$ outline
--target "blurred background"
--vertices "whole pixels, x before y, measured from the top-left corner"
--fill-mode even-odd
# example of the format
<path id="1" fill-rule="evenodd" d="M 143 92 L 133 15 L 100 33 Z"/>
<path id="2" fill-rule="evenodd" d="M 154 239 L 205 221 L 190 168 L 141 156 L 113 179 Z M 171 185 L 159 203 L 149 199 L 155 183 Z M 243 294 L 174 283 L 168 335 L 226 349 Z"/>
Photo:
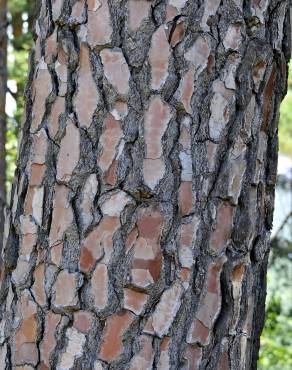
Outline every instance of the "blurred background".
<path id="1" fill-rule="evenodd" d="M 279 134 L 279 143 L 280 149 L 278 171 L 278 183 L 276 191 L 276 196 L 274 220 L 274 227 L 272 235 L 272 250 L 270 256 L 269 267 L 267 279 L 268 283 L 268 291 L 266 307 L 267 314 L 265 327 L 261 339 L 261 348 L 258 366 L 259 370 L 292 370 L 292 364 L 292 62 L 290 62 L 289 83 L 288 93 L 281 107 Z M 36 0 L 8 0 L 8 20 L 7 25 L 8 45 L 7 49 L 8 53 L 7 64 L 8 77 L 6 99 L 7 134 L 6 147 L 7 175 L 6 180 L 7 198 L 9 194 L 15 166 L 19 129 L 23 112 L 24 100 L 23 96 L 28 72 L 28 56 L 32 43 L 32 29 Z"/>
<path id="2" fill-rule="evenodd" d="M 263 370 L 292 370 L 292 59 L 289 66 L 289 84 L 287 96 L 283 101 L 280 109 L 279 142 L 278 181 L 277 181 L 272 241 L 267 280 L 266 323 L 261 339 L 261 349 L 258 369 Z"/>

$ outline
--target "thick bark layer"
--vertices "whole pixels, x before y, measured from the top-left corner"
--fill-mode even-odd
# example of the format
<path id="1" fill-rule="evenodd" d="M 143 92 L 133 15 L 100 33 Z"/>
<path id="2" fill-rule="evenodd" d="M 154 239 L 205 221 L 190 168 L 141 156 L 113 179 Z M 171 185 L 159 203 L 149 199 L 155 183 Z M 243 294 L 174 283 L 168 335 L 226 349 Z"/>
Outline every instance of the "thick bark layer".
<path id="1" fill-rule="evenodd" d="M 6 0 L 0 0 L 0 252 L 2 248 L 2 244 L 4 225 L 4 211 L 6 203 L 6 160 L 5 156 L 6 152 L 5 150 L 6 138 L 6 116 L 5 109 L 6 101 L 7 79 L 7 13 L 7 7 Z"/>
<path id="2" fill-rule="evenodd" d="M 161 1 L 129 0 L 43 1 L 37 25 L 37 37 L 26 96 L 27 105 L 5 245 L 1 293 L 1 330 L 0 367 L 6 370 L 27 365 L 26 369 L 255 369 L 264 314 L 265 278 L 272 218 L 277 158 L 277 128 L 279 105 L 286 89 L 288 46 L 288 1 L 195 1 L 179 0 Z"/>

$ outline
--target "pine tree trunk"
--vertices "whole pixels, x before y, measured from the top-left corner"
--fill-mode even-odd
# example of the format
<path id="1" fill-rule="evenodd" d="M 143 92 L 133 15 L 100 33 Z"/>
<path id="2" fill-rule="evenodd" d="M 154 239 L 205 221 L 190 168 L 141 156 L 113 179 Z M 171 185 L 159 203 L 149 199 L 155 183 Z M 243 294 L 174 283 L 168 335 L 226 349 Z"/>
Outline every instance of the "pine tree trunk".
<path id="1" fill-rule="evenodd" d="M 208 1 L 175 0 L 163 1 L 129 0 L 43 1 L 36 28 L 37 36 L 26 95 L 26 113 L 23 128 L 3 258 L 1 297 L 1 369 L 158 369 L 221 369 L 255 369 L 264 314 L 265 278 L 272 220 L 277 161 L 277 127 L 280 102 L 286 90 L 289 32 L 288 1 Z"/>
<path id="2" fill-rule="evenodd" d="M 6 101 L 7 79 L 7 65 L 6 67 L 7 59 L 7 11 L 6 0 L 0 0 L 0 252 L 2 248 L 3 233 L 4 223 L 4 211 L 6 203 L 6 153 L 5 149 L 6 139 L 6 115 L 5 111 Z"/>

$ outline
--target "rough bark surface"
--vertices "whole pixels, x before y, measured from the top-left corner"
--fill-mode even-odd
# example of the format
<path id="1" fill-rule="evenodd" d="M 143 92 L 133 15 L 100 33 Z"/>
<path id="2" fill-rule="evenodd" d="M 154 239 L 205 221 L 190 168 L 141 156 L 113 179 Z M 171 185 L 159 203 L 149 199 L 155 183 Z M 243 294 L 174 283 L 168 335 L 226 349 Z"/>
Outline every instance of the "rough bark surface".
<path id="1" fill-rule="evenodd" d="M 289 41 L 288 1 L 264 0 L 205 1 L 177 0 L 162 1 L 129 0 L 43 1 L 36 27 L 37 36 L 26 94 L 27 103 L 12 199 L 10 218 L 7 222 L 1 290 L 1 332 L 0 369 L 160 369 L 221 369 L 255 369 L 264 314 L 265 278 L 272 218 L 277 161 L 277 128 L 279 104 L 285 92 Z"/>
<path id="2" fill-rule="evenodd" d="M 6 131 L 6 116 L 5 109 L 6 101 L 7 79 L 7 69 L 6 65 L 7 61 L 7 7 L 6 0 L 0 0 L 0 250 L 1 252 L 2 245 L 4 225 L 4 213 L 6 202 L 6 161 L 5 157 Z"/>

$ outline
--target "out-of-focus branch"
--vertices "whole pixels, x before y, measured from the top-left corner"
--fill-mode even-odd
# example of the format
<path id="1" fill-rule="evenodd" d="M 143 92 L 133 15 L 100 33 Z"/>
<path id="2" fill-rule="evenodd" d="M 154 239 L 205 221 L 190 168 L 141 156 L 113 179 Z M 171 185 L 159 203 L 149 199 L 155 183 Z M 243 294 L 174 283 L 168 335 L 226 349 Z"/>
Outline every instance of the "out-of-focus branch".
<path id="1" fill-rule="evenodd" d="M 16 100 L 18 99 L 19 94 L 16 92 L 15 94 L 7 85 L 7 88 L 6 89 L 9 94 Z"/>
<path id="2" fill-rule="evenodd" d="M 290 218 L 291 216 L 292 218 L 292 211 L 289 213 L 288 214 L 283 221 L 281 225 L 274 235 L 272 239 L 272 241 L 276 240 L 283 229 L 286 225 Z"/>

